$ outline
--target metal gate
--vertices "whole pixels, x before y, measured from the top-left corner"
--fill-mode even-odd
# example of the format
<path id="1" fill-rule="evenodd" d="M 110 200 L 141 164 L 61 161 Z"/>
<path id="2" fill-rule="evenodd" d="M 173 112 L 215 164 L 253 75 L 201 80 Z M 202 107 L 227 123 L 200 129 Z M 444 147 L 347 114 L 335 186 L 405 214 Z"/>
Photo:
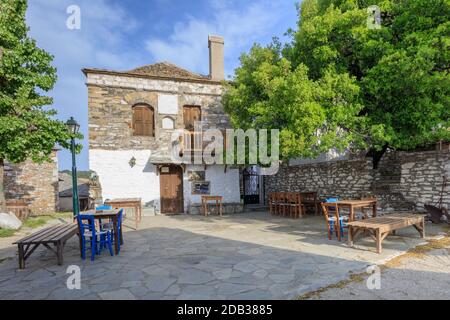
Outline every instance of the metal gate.
<path id="1" fill-rule="evenodd" d="M 260 204 L 260 177 L 257 166 L 252 166 L 244 169 L 243 172 L 243 192 L 244 204 Z"/>

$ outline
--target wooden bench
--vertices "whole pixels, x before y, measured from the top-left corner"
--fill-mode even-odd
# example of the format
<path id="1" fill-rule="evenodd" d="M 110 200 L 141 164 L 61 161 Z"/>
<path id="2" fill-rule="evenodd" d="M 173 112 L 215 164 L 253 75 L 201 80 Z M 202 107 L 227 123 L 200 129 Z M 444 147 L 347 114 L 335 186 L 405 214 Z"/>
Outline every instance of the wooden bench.
<path id="1" fill-rule="evenodd" d="M 59 225 L 46 228 L 30 235 L 12 244 L 18 244 L 19 266 L 20 270 L 25 268 L 25 262 L 36 249 L 41 244 L 51 251 L 55 253 L 57 257 L 58 265 L 63 265 L 63 249 L 66 241 L 78 233 L 78 226 L 74 224 L 65 224 L 63 225 Z M 54 245 L 53 249 L 50 245 Z"/>
<path id="2" fill-rule="evenodd" d="M 27 203 L 23 200 L 17 200 L 11 199 L 13 200 L 7 200 L 6 203 L 7 211 L 9 212 L 13 212 L 16 216 L 16 217 L 22 221 L 25 221 L 28 217 L 30 213 Z"/>
<path id="3" fill-rule="evenodd" d="M 391 214 L 384 216 L 349 222 L 347 223 L 348 229 L 348 242 L 350 246 L 353 246 L 355 237 L 361 232 L 367 232 L 376 242 L 377 253 L 382 253 L 382 241 L 391 233 L 395 233 L 396 230 L 412 226 L 417 230 L 423 239 L 425 236 L 425 224 L 424 219 L 426 215 L 422 214 L 406 213 L 397 213 L 395 214 Z"/>

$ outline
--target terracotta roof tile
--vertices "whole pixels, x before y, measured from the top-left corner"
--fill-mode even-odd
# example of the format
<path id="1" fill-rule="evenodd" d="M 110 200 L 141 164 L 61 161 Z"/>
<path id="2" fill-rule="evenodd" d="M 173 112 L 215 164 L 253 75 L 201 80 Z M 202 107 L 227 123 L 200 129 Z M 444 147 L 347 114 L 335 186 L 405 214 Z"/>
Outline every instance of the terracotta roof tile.
<path id="1" fill-rule="evenodd" d="M 142 75 L 146 76 L 167 77 L 200 80 L 209 80 L 209 77 L 188 71 L 175 65 L 168 62 L 162 62 L 158 63 L 147 65 L 125 72 L 131 74 Z"/>

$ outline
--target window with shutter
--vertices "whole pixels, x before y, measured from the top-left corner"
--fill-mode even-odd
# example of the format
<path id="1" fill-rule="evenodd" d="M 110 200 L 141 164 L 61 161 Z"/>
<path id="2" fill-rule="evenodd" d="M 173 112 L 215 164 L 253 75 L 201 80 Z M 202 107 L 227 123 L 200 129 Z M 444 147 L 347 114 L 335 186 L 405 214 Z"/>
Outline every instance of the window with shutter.
<path id="1" fill-rule="evenodd" d="M 196 121 L 201 121 L 201 108 L 198 106 L 184 106 L 183 109 L 184 126 L 186 130 L 193 131 L 194 129 L 194 125 Z"/>
<path id="2" fill-rule="evenodd" d="M 133 125 L 132 124 L 133 132 L 133 136 L 155 136 L 154 125 L 154 110 L 152 107 L 145 105 L 135 105 L 133 108 L 133 121 L 132 119 Z"/>

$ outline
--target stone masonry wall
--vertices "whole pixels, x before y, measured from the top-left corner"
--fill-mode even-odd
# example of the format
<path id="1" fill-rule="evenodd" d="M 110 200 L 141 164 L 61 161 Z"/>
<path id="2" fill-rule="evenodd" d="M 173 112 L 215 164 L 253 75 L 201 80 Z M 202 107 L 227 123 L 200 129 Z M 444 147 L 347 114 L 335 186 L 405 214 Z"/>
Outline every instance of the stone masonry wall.
<path id="1" fill-rule="evenodd" d="M 450 151 L 445 152 L 432 152 L 410 153 L 400 153 L 399 156 L 401 160 L 401 182 L 398 190 L 404 195 L 406 200 L 413 201 L 417 204 L 418 208 L 422 208 L 424 204 L 437 204 L 439 200 L 443 184 L 443 180 L 446 175 L 446 186 L 443 193 L 443 202 L 444 206 L 450 209 Z"/>
<path id="2" fill-rule="evenodd" d="M 436 204 L 439 199 L 446 166 L 450 166 L 450 152 L 434 151 L 426 152 L 388 152 L 381 161 L 378 169 L 372 169 L 371 159 L 367 158 L 292 166 L 282 166 L 277 175 L 265 177 L 265 192 L 266 198 L 270 192 L 283 191 L 317 191 L 321 199 L 337 195 L 341 198 L 357 199 L 366 196 L 376 196 L 378 200 L 379 210 L 387 212 L 402 210 L 413 210 L 424 211 L 424 204 Z M 450 208 L 450 177 L 448 177 L 443 199 L 444 206 Z"/>
<path id="3" fill-rule="evenodd" d="M 357 195 L 370 193 L 371 182 L 373 179 L 373 174 L 370 169 L 372 162 L 368 159 L 361 160 L 337 161 L 295 166 L 281 166 L 278 173 L 273 176 L 264 176 L 265 192 L 266 196 L 271 192 L 283 191 L 292 192 L 318 191 L 321 198 L 336 196 L 348 198 Z"/>
<path id="4" fill-rule="evenodd" d="M 23 163 L 15 164 L 5 163 L 4 181 L 5 185 L 5 195 L 7 200 L 16 199 L 25 200 L 28 205 L 32 215 L 39 215 L 52 213 L 56 210 L 58 198 L 58 164 L 55 150 L 52 157 L 52 162 L 48 163 L 37 164 L 29 160 Z"/>
<path id="5" fill-rule="evenodd" d="M 171 137 L 174 129 L 163 129 L 163 119 L 170 118 L 174 123 L 176 129 L 184 128 L 183 121 L 183 105 L 196 105 L 201 107 L 201 116 L 204 129 L 213 128 L 223 129 L 231 127 L 228 116 L 224 112 L 220 100 L 223 87 L 219 84 L 209 83 L 199 83 L 135 78 L 131 77 L 89 74 L 87 79 L 89 102 L 89 150 L 95 149 L 110 150 L 153 150 L 152 154 L 164 158 L 170 158 Z M 132 129 L 132 107 L 140 102 L 152 106 L 155 112 L 155 137 L 141 137 L 133 136 Z M 172 97 L 177 100 L 177 111 L 173 113 L 167 113 L 167 108 L 161 104 L 161 96 Z"/>

